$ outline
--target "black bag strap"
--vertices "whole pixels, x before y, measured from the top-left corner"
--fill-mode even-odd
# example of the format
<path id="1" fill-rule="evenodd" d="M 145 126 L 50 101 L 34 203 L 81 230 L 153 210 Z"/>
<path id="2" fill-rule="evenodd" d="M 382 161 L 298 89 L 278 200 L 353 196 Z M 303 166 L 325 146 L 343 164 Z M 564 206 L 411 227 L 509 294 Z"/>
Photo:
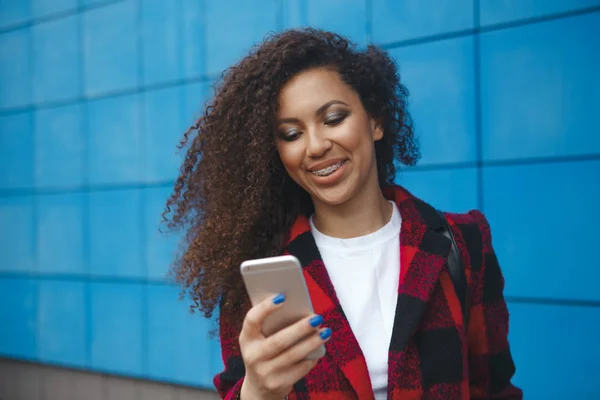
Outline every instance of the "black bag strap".
<path id="1" fill-rule="evenodd" d="M 452 246 L 448 259 L 448 271 L 458 298 L 462 309 L 465 327 L 467 326 L 469 310 L 468 297 L 468 288 L 464 264 L 463 264 L 455 238 L 445 216 L 441 211 L 437 210 L 437 211 L 443 222 L 443 228 L 441 232 L 445 236 L 451 240 Z"/>

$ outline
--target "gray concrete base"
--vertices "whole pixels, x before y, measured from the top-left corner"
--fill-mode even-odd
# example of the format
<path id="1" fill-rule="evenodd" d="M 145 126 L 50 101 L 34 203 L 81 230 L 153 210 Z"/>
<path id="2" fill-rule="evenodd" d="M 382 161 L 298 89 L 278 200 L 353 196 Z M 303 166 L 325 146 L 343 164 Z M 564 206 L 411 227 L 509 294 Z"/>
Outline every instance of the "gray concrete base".
<path id="1" fill-rule="evenodd" d="M 215 392 L 148 381 L 138 380 L 91 373 L 87 372 L 0 358 L 0 400 L 215 400 L 219 399 Z"/>

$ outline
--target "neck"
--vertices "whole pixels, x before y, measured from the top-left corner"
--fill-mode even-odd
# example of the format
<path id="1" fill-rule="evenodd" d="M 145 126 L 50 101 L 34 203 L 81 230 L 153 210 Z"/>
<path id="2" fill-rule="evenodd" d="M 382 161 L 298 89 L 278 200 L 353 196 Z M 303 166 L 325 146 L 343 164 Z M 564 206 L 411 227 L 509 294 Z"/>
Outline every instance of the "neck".
<path id="1" fill-rule="evenodd" d="M 392 214 L 393 207 L 384 196 L 376 180 L 374 188 L 365 188 L 349 201 L 338 205 L 329 205 L 315 202 L 315 214 L 313 220 L 315 227 L 322 233 L 328 236 L 339 238 L 350 238 L 362 236 L 372 233 L 378 230 L 388 223 Z"/>

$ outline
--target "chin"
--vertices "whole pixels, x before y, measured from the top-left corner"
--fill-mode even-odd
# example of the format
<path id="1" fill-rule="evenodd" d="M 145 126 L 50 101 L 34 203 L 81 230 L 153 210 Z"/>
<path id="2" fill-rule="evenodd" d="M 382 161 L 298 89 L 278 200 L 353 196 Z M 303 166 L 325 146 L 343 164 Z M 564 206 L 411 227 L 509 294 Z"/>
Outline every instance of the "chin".
<path id="1" fill-rule="evenodd" d="M 332 187 L 330 188 L 320 188 L 309 191 L 309 193 L 314 202 L 317 201 L 330 206 L 335 206 L 346 203 L 348 201 L 353 197 L 353 190 L 348 187 Z"/>

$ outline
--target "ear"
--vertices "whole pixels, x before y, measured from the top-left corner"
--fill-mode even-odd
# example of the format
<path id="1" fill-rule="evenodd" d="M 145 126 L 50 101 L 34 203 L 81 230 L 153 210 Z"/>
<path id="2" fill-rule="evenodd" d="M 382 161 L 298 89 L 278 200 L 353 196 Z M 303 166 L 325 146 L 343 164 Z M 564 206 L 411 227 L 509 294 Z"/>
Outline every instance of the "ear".
<path id="1" fill-rule="evenodd" d="M 371 128 L 373 136 L 373 140 L 376 141 L 381 140 L 383 137 L 383 131 L 382 124 L 378 121 L 372 118 L 371 119 Z"/>

